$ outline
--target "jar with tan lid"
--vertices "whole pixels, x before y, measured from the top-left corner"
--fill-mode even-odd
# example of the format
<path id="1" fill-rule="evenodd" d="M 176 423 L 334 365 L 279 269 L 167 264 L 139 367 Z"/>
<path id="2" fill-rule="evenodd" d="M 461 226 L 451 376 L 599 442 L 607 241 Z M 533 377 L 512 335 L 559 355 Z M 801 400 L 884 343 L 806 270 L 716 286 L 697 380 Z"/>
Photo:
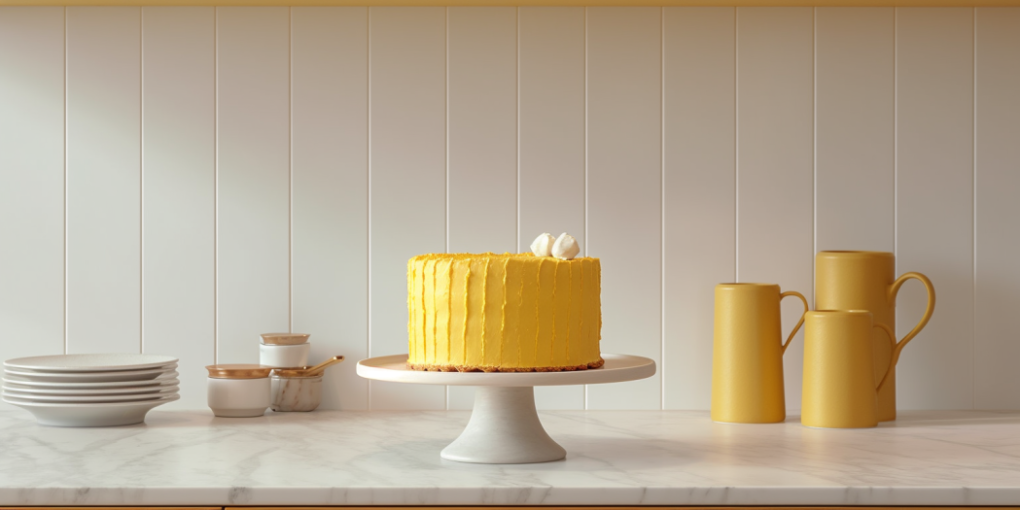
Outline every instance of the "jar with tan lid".
<path id="1" fill-rule="evenodd" d="M 287 368 L 296 367 L 302 367 L 308 364 L 308 359 L 311 345 L 307 341 L 310 334 L 282 333 L 267 333 L 261 335 L 260 354 L 260 364 L 266 366 Z"/>
<path id="2" fill-rule="evenodd" d="M 273 367 L 251 364 L 217 364 L 206 367 L 209 373 L 208 384 L 208 405 L 217 417 L 255 417 L 262 416 L 270 404 L 270 382 L 269 375 Z"/>

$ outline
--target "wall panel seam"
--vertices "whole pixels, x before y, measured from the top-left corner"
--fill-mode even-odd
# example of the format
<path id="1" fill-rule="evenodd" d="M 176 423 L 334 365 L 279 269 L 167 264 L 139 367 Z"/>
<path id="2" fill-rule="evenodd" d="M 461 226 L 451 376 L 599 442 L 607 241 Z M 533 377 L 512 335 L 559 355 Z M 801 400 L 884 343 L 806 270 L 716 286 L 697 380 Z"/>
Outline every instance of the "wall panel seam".
<path id="1" fill-rule="evenodd" d="M 897 216 L 896 195 L 896 183 L 897 139 L 897 130 L 898 126 L 897 121 L 897 73 L 896 69 L 897 65 L 897 12 L 896 8 L 892 8 L 893 18 L 892 42 L 893 52 L 892 66 L 893 82 L 893 141 L 892 163 L 893 171 L 893 201 L 892 205 L 893 227 L 893 237 L 892 242 L 894 254 L 896 250 L 896 220 Z"/>
<path id="2" fill-rule="evenodd" d="M 520 127 L 521 123 L 520 118 L 520 91 L 521 87 L 520 72 L 520 51 L 521 46 L 520 41 L 520 6 L 514 8 L 515 16 L 515 51 L 516 65 L 515 69 L 516 75 L 516 128 L 515 132 L 516 136 L 516 203 L 516 221 L 517 231 L 515 245 L 518 252 L 522 251 L 520 240 L 521 230 L 521 209 L 520 205 L 521 199 L 521 187 L 520 182 L 521 178 L 520 151 L 521 153 L 520 134 Z"/>
<path id="3" fill-rule="evenodd" d="M 812 250 L 810 254 L 811 268 L 811 284 L 810 293 L 811 301 L 808 307 L 810 309 L 815 300 L 815 254 L 817 250 L 817 170 L 817 95 L 817 20 L 817 7 L 812 7 L 812 76 L 813 80 L 812 93 L 812 191 L 812 227 L 811 231 L 812 239 Z"/>
<path id="4" fill-rule="evenodd" d="M 444 7 L 444 48 L 445 68 L 444 73 L 445 77 L 444 114 L 444 134 L 445 138 L 444 143 L 445 170 L 444 201 L 444 212 L 445 216 L 444 221 L 444 244 L 446 253 L 450 251 L 449 233 L 450 229 L 450 160 L 449 156 L 450 150 L 449 120 L 450 92 L 449 23 L 449 7 Z M 447 394 L 449 393 L 449 387 L 446 386 Z"/>
<path id="5" fill-rule="evenodd" d="M 666 238 L 665 175 L 665 42 L 665 8 L 660 6 L 660 282 L 660 361 L 662 365 L 660 379 L 660 410 L 665 409 L 666 378 L 665 373 L 665 316 Z"/>
<path id="6" fill-rule="evenodd" d="M 977 7 L 972 9 L 972 124 L 972 260 L 972 340 L 971 344 L 972 384 L 972 409 L 977 409 L 976 390 L 976 348 L 978 340 L 977 335 L 977 266 L 978 247 L 977 242 L 977 105 Z"/>
<path id="7" fill-rule="evenodd" d="M 144 164 L 144 146 L 145 134 L 144 127 L 145 107 L 144 95 L 145 91 L 144 78 L 144 7 L 139 7 L 139 14 L 139 291 L 139 353 L 144 353 L 145 337 L 144 321 L 145 317 L 144 308 L 144 288 L 145 283 L 144 274 L 145 259 L 144 246 L 145 203 L 144 186 L 145 177 Z"/>
<path id="8" fill-rule="evenodd" d="M 213 358 L 214 364 L 218 362 L 219 302 L 218 287 L 219 251 L 219 141 L 218 135 L 219 121 L 219 109 L 218 100 L 219 96 L 218 63 L 218 15 L 219 7 L 214 7 L 213 12 L 214 19 L 213 28 L 213 43 L 214 47 L 213 58 L 213 68 L 214 90 L 213 94 L 214 118 L 213 141 L 214 173 L 213 177 L 214 183 L 214 194 L 213 198 L 214 214 L 213 234 L 214 238 L 213 271 L 214 307 Z"/>
<path id="9" fill-rule="evenodd" d="M 739 233 L 740 229 L 739 202 L 740 153 L 739 148 L 740 129 L 739 124 L 739 68 L 739 18 L 740 8 L 734 6 L 734 223 L 734 282 L 740 282 L 739 269 Z"/>
<path id="10" fill-rule="evenodd" d="M 366 291 L 367 297 L 367 308 L 368 312 L 366 321 L 367 333 L 367 356 L 372 357 L 372 318 L 373 314 L 372 299 L 372 186 L 372 171 L 373 167 L 372 160 L 372 83 L 371 14 L 375 8 L 369 7 L 366 14 L 366 35 L 367 41 L 366 45 L 367 59 L 367 150 L 367 199 L 366 203 L 367 211 L 367 269 L 366 273 L 367 285 Z M 367 387 L 368 394 L 367 399 L 367 409 L 371 411 L 373 402 L 371 389 L 375 381 L 369 380 Z"/>
<path id="11" fill-rule="evenodd" d="M 515 203 L 516 209 L 515 213 L 516 221 L 516 233 L 515 244 L 519 253 L 521 251 L 520 244 L 520 236 L 521 232 L 520 223 L 520 192 L 521 188 L 520 183 L 520 28 L 520 7 L 514 7 L 515 21 L 515 96 L 516 100 L 515 133 L 515 145 L 517 149 L 515 153 L 516 159 L 516 199 Z"/>
<path id="12" fill-rule="evenodd" d="M 371 253 L 371 152 L 371 69 L 370 60 L 371 56 L 370 47 L 371 42 L 370 31 L 370 8 L 365 8 L 366 40 L 366 145 L 366 165 L 365 169 L 366 183 L 366 235 L 365 239 L 366 261 L 365 287 L 366 297 L 366 334 L 365 338 L 366 356 L 371 356 L 370 344 L 371 334 Z M 366 408 L 371 410 L 371 380 L 365 385 Z"/>
<path id="13" fill-rule="evenodd" d="M 446 181 L 444 189 L 445 193 L 444 201 L 445 205 L 445 220 L 444 224 L 445 252 L 450 253 L 450 155 L 450 112 L 450 48 L 449 41 L 450 25 L 449 21 L 450 7 L 446 6 L 444 10 L 445 77 L 445 92 L 444 101 L 445 123 L 444 130 L 445 136 L 444 151 L 445 163 L 445 177 Z M 447 385 L 444 389 L 444 408 L 449 410 L 451 388 Z"/>
<path id="14" fill-rule="evenodd" d="M 294 269 L 293 206 L 294 202 L 293 197 L 294 182 L 293 159 L 293 61 L 293 22 L 292 13 L 293 7 L 288 7 L 288 134 L 288 268 L 288 331 L 293 333 L 294 297 Z"/>
<path id="15" fill-rule="evenodd" d="M 899 15 L 900 8 L 894 7 L 893 45 L 894 45 L 893 67 L 894 75 L 893 79 L 894 93 L 893 101 L 894 117 L 893 148 L 893 172 L 894 176 L 893 191 L 893 247 L 894 259 L 898 254 L 898 236 L 899 232 L 898 225 L 899 214 L 898 207 L 899 157 L 899 121 L 899 79 L 899 47 L 898 43 Z"/>
<path id="16" fill-rule="evenodd" d="M 64 218 L 63 226 L 64 232 L 64 244 L 63 248 L 64 254 L 64 316 L 64 337 L 63 346 L 64 354 L 68 353 L 68 227 L 68 142 L 67 129 L 68 123 L 68 64 L 67 7 L 63 7 L 64 37 L 64 115 L 64 128 L 63 132 L 64 156 L 63 194 Z"/>
<path id="17" fill-rule="evenodd" d="M 585 254 L 589 255 L 589 222 L 588 218 L 589 206 L 588 199 L 589 195 L 588 186 L 588 130 L 588 29 L 588 15 L 589 7 L 583 7 L 584 64 L 583 70 L 584 74 L 584 186 L 584 230 Z M 588 410 L 588 402 L 589 386 L 585 384 L 583 392 L 584 402 L 583 409 Z"/>

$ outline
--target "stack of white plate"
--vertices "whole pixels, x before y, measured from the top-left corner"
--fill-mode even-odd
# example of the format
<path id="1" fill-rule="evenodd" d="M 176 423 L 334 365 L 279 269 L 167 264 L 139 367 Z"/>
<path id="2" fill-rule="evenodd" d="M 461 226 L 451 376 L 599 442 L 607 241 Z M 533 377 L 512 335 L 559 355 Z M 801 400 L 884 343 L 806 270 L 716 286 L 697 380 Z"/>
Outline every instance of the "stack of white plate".
<path id="1" fill-rule="evenodd" d="M 23 408 L 33 413 L 39 423 L 44 425 L 76 427 L 128 425 L 143 422 L 148 411 L 157 406 L 179 399 L 178 386 L 177 357 L 142 354 L 79 354 L 29 357 L 8 360 L 4 364 L 2 401 Z"/>

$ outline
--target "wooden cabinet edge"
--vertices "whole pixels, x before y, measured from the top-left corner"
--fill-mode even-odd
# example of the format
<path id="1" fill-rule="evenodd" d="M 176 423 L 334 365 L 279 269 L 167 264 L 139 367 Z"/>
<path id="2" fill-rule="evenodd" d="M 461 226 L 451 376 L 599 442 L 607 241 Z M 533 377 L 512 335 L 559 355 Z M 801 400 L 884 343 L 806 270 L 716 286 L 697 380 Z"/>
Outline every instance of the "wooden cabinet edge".
<path id="1" fill-rule="evenodd" d="M 13 507 L 0 505 L 0 510 L 178 510 L 396 510 L 407 510 L 413 508 L 426 508 L 430 510 L 519 510 L 525 508 L 539 508 L 543 510 L 697 510 L 967 510 L 971 509 L 1020 510 L 1019 506 L 335 506 L 215 506 L 139 506 L 135 505 L 115 506 L 25 506 Z"/>
<path id="2" fill-rule="evenodd" d="M 1020 6 L 1020 0 L 0 0 L 0 6 L 223 6 L 370 6 L 593 6 L 630 6 L 676 7 L 695 6 L 739 7 L 889 7 L 1013 7 Z"/>
<path id="3" fill-rule="evenodd" d="M 854 506 L 770 506 L 766 505 L 748 506 L 679 506 L 675 505 L 663 506 L 538 506 L 427 506 L 389 506 L 385 507 L 355 506 L 286 507 L 282 506 L 274 507 L 244 507 L 238 506 L 224 507 L 223 510 L 381 510 L 407 510 L 413 508 L 426 508 L 430 510 L 520 510 L 524 508 L 535 508 L 543 510 L 971 510 L 975 509 L 1014 510 L 1020 510 L 1020 507 L 1012 506 Z"/>

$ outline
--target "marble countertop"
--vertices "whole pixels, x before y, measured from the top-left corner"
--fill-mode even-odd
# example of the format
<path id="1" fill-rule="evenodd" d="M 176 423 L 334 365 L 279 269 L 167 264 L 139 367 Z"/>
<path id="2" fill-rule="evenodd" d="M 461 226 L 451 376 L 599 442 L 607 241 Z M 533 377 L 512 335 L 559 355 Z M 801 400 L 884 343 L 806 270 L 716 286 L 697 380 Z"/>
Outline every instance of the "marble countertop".
<path id="1" fill-rule="evenodd" d="M 732 425 L 712 423 L 703 412 L 541 412 L 548 433 L 569 451 L 566 461 L 523 465 L 473 465 L 441 460 L 438 452 L 458 435 L 468 418 L 467 412 L 330 412 L 269 414 L 257 419 L 216 419 L 207 411 L 150 412 L 146 425 L 92 429 L 39 427 L 27 412 L 0 411 L 0 505 L 839 505 L 1020 505 L 1020 413 L 966 412 L 903 412 L 899 421 L 864 430 L 826 430 L 801 427 L 794 417 L 780 425 Z"/>

